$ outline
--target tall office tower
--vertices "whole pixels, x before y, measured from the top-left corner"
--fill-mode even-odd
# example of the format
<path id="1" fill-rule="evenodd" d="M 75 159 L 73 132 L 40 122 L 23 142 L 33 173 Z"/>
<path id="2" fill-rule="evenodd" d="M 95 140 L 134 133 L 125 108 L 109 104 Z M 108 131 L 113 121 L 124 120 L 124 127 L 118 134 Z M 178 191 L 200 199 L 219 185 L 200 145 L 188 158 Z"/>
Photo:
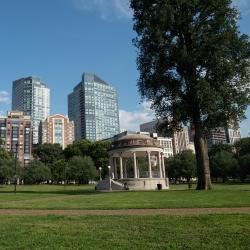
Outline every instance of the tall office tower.
<path id="1" fill-rule="evenodd" d="M 57 143 L 61 145 L 63 149 L 67 147 L 67 145 L 72 144 L 74 140 L 74 123 L 70 122 L 68 118 L 64 116 L 59 114 L 54 114 L 56 115 L 51 115 L 46 118 L 45 120 L 40 122 L 39 129 L 39 143 L 43 144 L 46 143 L 50 143 L 52 144 Z"/>
<path id="2" fill-rule="evenodd" d="M 91 141 L 95 141 L 104 139 L 112 137 L 119 133 L 119 123 L 118 100 L 116 89 L 102 80 L 94 74 L 88 73 L 84 73 L 82 76 L 82 80 L 74 89 L 72 93 L 68 95 L 68 115 L 70 120 L 74 121 L 75 129 L 75 139 L 87 139 Z"/>
<path id="3" fill-rule="evenodd" d="M 8 151 L 12 151 L 15 155 L 17 150 L 17 156 L 19 160 L 22 164 L 27 164 L 31 160 L 32 156 L 32 139 L 31 116 L 24 116 L 23 112 L 17 111 L 8 112 L 7 117 L 0 118 L 0 137 L 3 143 L 3 147 Z"/>
<path id="4" fill-rule="evenodd" d="M 38 143 L 38 136 L 39 138 L 38 130 L 40 121 L 45 119 L 49 115 L 50 111 L 50 90 L 44 83 L 43 84 L 39 78 L 31 76 L 32 77 L 23 78 L 13 81 L 12 98 L 12 110 L 24 111 L 24 115 L 30 115 L 32 120 L 33 136 L 33 142 L 34 144 Z"/>

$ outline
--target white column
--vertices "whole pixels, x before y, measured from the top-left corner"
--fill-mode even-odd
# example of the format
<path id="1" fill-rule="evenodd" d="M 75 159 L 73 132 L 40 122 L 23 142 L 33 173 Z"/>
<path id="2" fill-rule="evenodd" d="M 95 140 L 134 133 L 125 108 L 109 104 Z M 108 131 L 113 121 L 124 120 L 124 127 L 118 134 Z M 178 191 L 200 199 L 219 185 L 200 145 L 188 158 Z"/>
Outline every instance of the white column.
<path id="1" fill-rule="evenodd" d="M 119 158 L 120 160 L 120 179 L 123 179 L 123 163 L 121 155 Z"/>
<path id="2" fill-rule="evenodd" d="M 161 158 L 161 154 L 162 153 L 158 152 L 158 163 L 159 167 L 158 165 L 159 168 L 160 178 L 162 178 L 162 167 Z"/>
<path id="3" fill-rule="evenodd" d="M 124 178 L 127 179 L 127 163 L 125 158 L 124 169 Z"/>
<path id="4" fill-rule="evenodd" d="M 113 154 L 109 155 L 109 166 L 111 167 L 110 171 L 111 169 L 111 179 L 113 179 L 114 173 L 113 159 L 113 155 L 111 155 Z"/>
<path id="5" fill-rule="evenodd" d="M 139 166 L 140 168 L 138 160 L 138 158 L 136 162 L 137 162 L 137 166 L 136 164 L 137 168 L 137 177 L 140 178 L 140 171 Z"/>
<path id="6" fill-rule="evenodd" d="M 138 178 L 137 175 L 137 165 L 136 158 L 136 154 L 134 151 L 133 155 L 134 161 L 134 178 Z"/>
<path id="7" fill-rule="evenodd" d="M 148 157 L 148 166 L 149 178 L 152 178 L 152 171 L 151 162 L 151 158 L 150 151 L 147 151 Z"/>
<path id="8" fill-rule="evenodd" d="M 162 165 L 163 173 L 163 177 L 166 178 L 165 167 L 164 157 L 164 153 L 162 153 Z"/>
<path id="9" fill-rule="evenodd" d="M 117 171 L 117 164 L 116 157 L 113 158 L 114 164 L 114 176 L 116 180 L 118 178 Z"/>

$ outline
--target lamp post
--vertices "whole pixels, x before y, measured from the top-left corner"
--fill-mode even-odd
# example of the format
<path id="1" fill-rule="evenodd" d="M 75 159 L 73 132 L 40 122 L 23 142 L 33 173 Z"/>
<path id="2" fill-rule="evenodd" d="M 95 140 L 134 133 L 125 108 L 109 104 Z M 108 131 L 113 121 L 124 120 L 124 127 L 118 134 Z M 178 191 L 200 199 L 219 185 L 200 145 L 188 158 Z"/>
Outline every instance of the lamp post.
<path id="1" fill-rule="evenodd" d="M 16 194 L 17 179 L 17 161 L 18 149 L 18 145 L 19 147 L 18 143 L 14 146 L 16 146 L 15 157 L 15 168 L 14 183 L 14 193 Z"/>
<path id="2" fill-rule="evenodd" d="M 102 167 L 99 167 L 99 179 L 101 182 L 102 178 L 101 173 Z"/>
<path id="3" fill-rule="evenodd" d="M 109 174 L 109 190 L 111 190 L 111 166 L 108 166 Z"/>

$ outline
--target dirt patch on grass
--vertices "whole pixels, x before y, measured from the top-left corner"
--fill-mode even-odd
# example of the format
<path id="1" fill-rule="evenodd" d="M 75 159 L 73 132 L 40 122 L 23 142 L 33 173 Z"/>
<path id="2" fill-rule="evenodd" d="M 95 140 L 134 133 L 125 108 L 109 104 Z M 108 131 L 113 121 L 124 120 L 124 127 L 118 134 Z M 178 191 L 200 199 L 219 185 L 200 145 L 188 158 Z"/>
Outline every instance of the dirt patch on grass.
<path id="1" fill-rule="evenodd" d="M 10 215 L 29 216 L 52 215 L 78 216 L 81 215 L 162 215 L 164 214 L 169 215 L 173 214 L 174 215 L 203 214 L 227 213 L 250 213 L 250 207 L 236 207 L 234 208 L 187 208 L 165 209 L 133 209 L 111 210 L 42 210 L 20 209 L 0 209 L 0 215 Z"/>

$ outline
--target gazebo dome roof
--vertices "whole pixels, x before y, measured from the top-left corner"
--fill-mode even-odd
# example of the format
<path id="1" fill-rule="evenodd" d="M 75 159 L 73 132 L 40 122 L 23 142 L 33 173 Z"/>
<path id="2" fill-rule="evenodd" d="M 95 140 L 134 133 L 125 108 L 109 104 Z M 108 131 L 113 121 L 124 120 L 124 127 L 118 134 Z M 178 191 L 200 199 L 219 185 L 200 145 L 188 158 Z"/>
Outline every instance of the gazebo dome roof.
<path id="1" fill-rule="evenodd" d="M 160 148 L 161 147 L 159 141 L 158 141 L 147 135 L 143 134 L 127 134 L 117 139 L 113 142 L 112 149 L 128 147 L 156 147 Z"/>

